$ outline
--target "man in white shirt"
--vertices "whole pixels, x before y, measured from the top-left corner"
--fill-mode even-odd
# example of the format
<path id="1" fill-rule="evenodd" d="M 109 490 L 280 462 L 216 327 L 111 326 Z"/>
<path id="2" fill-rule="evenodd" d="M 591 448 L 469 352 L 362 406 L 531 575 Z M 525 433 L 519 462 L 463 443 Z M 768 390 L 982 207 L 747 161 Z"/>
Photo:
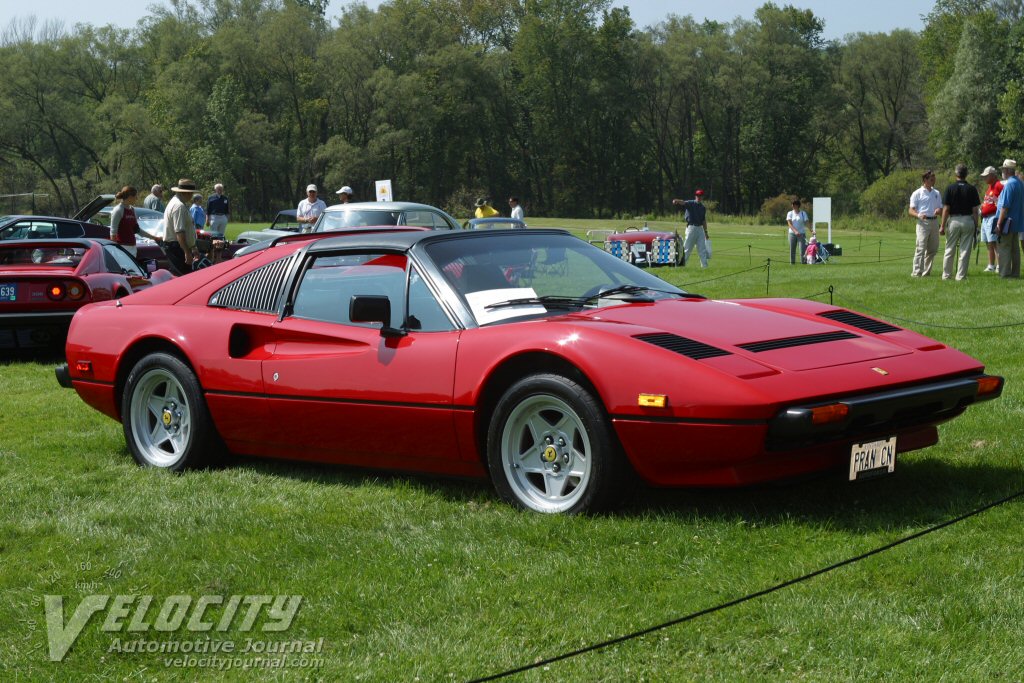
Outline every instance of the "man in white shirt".
<path id="1" fill-rule="evenodd" d="M 790 248 L 791 264 L 804 261 L 803 257 L 807 247 L 807 230 L 808 218 L 806 213 L 800 209 L 801 203 L 799 199 L 792 200 L 792 210 L 787 214 L 788 236 Z M 811 231 L 813 236 L 814 230 L 812 226 Z M 796 249 L 799 244 L 799 253 Z"/>
<path id="2" fill-rule="evenodd" d="M 314 184 L 309 184 L 306 189 L 307 193 L 307 198 L 300 201 L 297 208 L 297 222 L 302 224 L 302 232 L 308 232 L 311 230 L 313 225 L 326 208 L 325 202 L 317 197 L 317 186 Z"/>
<path id="3" fill-rule="evenodd" d="M 165 232 L 164 237 L 164 249 L 172 268 L 177 274 L 182 275 L 192 272 L 192 264 L 199 259 L 199 252 L 196 243 L 196 229 L 190 211 L 191 200 L 197 189 L 195 182 L 183 177 L 171 190 L 174 194 L 164 211 Z"/>
<path id="4" fill-rule="evenodd" d="M 511 218 L 515 219 L 524 220 L 524 211 L 520 204 L 518 196 L 513 196 L 509 198 L 509 205 L 511 208 Z"/>
<path id="5" fill-rule="evenodd" d="M 921 277 L 930 275 L 934 258 L 939 246 L 939 228 L 937 218 L 943 207 L 942 196 L 934 187 L 936 177 L 933 171 L 929 170 L 922 175 L 923 185 L 912 193 L 909 204 L 909 214 L 917 220 L 916 233 L 916 246 L 913 262 L 912 277 Z"/>

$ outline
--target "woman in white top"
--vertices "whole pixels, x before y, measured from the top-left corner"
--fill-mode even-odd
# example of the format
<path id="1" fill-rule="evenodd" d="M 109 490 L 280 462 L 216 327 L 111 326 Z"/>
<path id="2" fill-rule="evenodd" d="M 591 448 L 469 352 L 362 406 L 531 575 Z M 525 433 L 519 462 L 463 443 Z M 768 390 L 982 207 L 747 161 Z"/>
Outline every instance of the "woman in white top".
<path id="1" fill-rule="evenodd" d="M 796 264 L 799 257 L 801 264 L 803 261 L 802 257 L 806 250 L 807 246 L 807 237 L 808 217 L 806 213 L 800 209 L 801 203 L 799 199 L 792 200 L 792 210 L 787 214 L 788 234 L 790 252 L 791 264 Z M 815 234 L 813 227 L 811 227 L 811 235 Z M 796 249 L 799 244 L 799 251 Z"/>

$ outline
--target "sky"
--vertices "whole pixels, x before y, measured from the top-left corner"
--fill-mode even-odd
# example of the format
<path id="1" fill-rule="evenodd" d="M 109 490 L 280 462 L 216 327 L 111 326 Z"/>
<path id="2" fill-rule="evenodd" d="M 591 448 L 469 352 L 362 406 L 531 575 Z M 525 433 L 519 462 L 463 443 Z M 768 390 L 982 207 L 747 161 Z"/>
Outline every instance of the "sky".
<path id="1" fill-rule="evenodd" d="M 824 38 L 837 40 L 850 32 L 887 32 L 897 28 L 919 30 L 922 26 L 921 16 L 931 10 L 936 0 L 862 0 L 855 2 L 840 0 L 775 0 L 777 5 L 791 4 L 803 9 L 810 9 L 825 22 Z M 76 22 L 97 25 L 112 24 L 129 28 L 148 13 L 149 5 L 167 5 L 163 0 L 136 2 L 121 0 L 48 0 L 39 5 L 11 0 L 0 0 L 0 29 L 7 27 L 13 19 L 24 20 L 33 15 L 37 22 L 52 20 L 61 21 L 69 31 Z M 628 8 L 635 23 L 641 28 L 658 23 L 670 14 L 691 15 L 700 20 L 705 18 L 718 21 L 730 21 L 737 17 L 751 19 L 756 8 L 764 4 L 764 0 L 674 0 L 654 0 L 634 1 L 614 0 L 613 5 Z M 329 0 L 328 17 L 337 18 L 350 0 Z M 368 0 L 365 4 L 375 8 L 379 2 Z"/>

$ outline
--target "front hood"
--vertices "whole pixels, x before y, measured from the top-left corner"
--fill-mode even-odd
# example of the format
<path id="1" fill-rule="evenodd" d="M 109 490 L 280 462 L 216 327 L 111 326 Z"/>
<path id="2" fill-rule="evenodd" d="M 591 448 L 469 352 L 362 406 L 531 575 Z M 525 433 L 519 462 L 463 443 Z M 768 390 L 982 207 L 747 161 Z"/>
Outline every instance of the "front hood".
<path id="1" fill-rule="evenodd" d="M 571 317 L 628 325 L 631 329 L 623 328 L 623 334 L 633 337 L 654 333 L 664 333 L 699 342 L 780 370 L 799 371 L 882 359 L 912 353 L 912 349 L 859 330 L 854 330 L 834 324 L 827 319 L 815 320 L 799 315 L 756 308 L 733 302 L 687 299 L 672 299 L 649 304 L 633 304 L 607 307 Z"/>

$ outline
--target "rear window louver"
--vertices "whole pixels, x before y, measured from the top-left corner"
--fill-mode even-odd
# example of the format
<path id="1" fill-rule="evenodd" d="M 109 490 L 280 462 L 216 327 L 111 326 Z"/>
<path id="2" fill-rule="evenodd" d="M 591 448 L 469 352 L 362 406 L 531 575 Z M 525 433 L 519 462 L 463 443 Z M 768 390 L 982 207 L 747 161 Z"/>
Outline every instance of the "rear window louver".
<path id="1" fill-rule="evenodd" d="M 731 352 L 698 341 L 667 333 L 648 333 L 634 336 L 633 338 L 697 360 L 727 355 Z"/>
<path id="2" fill-rule="evenodd" d="M 289 266 L 297 256 L 293 255 L 259 268 L 218 290 L 209 300 L 209 306 L 240 310 L 273 313 L 278 310 Z"/>
<path id="3" fill-rule="evenodd" d="M 818 314 L 821 316 L 840 323 L 861 329 L 876 334 L 882 334 L 892 332 L 900 331 L 901 328 L 850 311 L 842 310 L 837 310 Z"/>
<path id="4" fill-rule="evenodd" d="M 793 337 L 780 339 L 739 344 L 737 346 L 751 352 L 756 353 L 788 348 L 811 345 L 828 342 L 860 338 L 856 334 L 846 331 L 831 332 Z"/>

